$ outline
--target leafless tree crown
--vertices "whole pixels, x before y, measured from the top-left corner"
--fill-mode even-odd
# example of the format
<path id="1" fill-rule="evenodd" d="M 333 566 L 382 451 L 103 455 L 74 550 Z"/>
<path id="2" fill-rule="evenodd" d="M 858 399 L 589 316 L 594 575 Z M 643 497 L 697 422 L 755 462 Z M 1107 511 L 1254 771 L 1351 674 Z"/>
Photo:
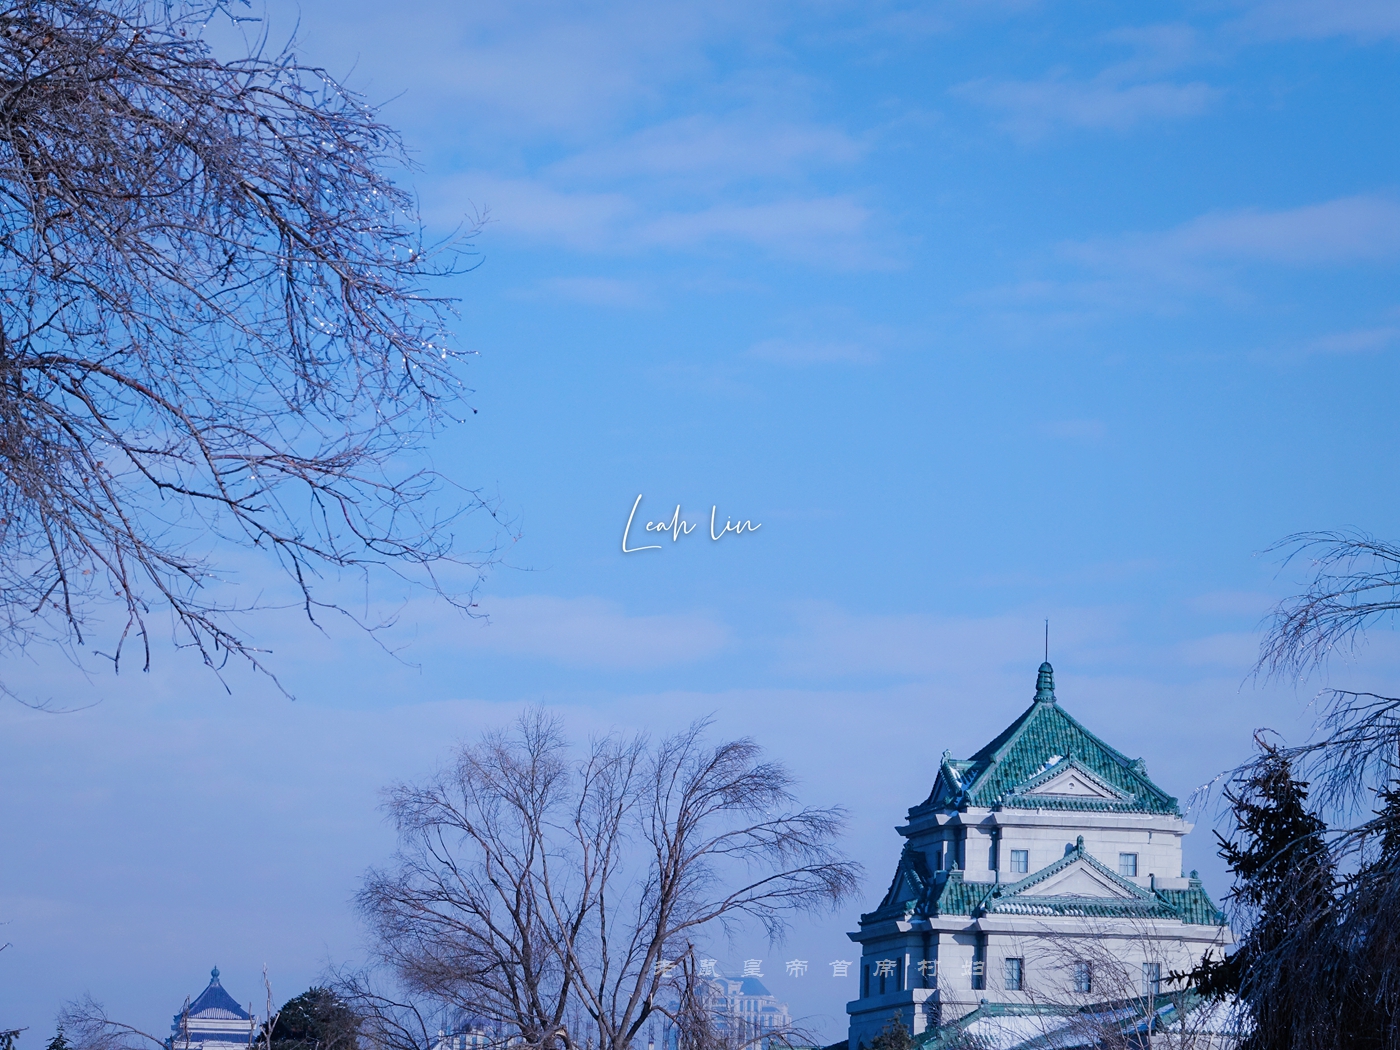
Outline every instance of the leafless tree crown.
<path id="1" fill-rule="evenodd" d="M 13 0 L 0 4 L 0 248 L 0 643 L 13 647 L 37 639 L 83 644 L 94 622 L 118 613 L 113 661 L 134 638 L 149 662 L 148 617 L 158 607 L 172 611 L 177 639 L 217 663 L 232 653 L 260 661 L 209 586 L 211 547 L 230 540 L 268 552 L 290 575 L 309 614 L 319 605 L 312 586 L 323 573 L 381 565 L 428 573 L 452 552 L 451 519 L 432 510 L 436 475 L 407 465 L 418 444 L 460 389 L 443 320 L 450 303 L 425 291 L 432 278 L 454 270 L 458 252 L 424 251 L 413 199 L 389 177 L 405 160 L 398 139 L 362 101 L 288 49 L 273 53 L 255 41 L 247 58 L 221 61 L 199 37 L 218 0 L 193 8 L 140 0 Z"/>
<path id="2" fill-rule="evenodd" d="M 687 1049 L 719 1045 L 705 1001 L 708 991 L 696 964 L 706 939 L 746 921 L 777 935 L 792 912 L 828 906 L 854 890 L 858 869 L 833 847 L 844 817 L 838 809 L 794 808 L 790 776 L 746 740 L 706 744 L 703 723 L 659 742 L 608 735 L 575 758 L 554 719 L 535 711 L 508 733 L 493 733 L 458 753 L 453 768 L 423 785 L 400 785 L 388 794 L 388 807 L 400 834 L 401 848 L 390 868 L 370 873 L 358 900 L 401 995 L 375 995 L 364 981 L 350 982 L 349 993 L 376 1021 L 386 1043 L 408 1048 L 429 1004 L 471 1018 L 534 1047 L 597 1045 L 600 1050 L 625 1050 L 648 1022 L 665 1016 Z"/>

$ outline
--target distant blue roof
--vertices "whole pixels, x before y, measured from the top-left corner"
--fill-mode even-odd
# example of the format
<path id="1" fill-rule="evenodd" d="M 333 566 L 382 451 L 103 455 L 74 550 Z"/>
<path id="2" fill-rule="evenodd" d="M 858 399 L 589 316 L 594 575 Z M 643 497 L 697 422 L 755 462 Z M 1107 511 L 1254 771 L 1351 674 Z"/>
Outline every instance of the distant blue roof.
<path id="1" fill-rule="evenodd" d="M 191 1022 L 198 1021 L 202 1015 L 210 1018 L 250 1020 L 250 1015 L 220 985 L 218 967 L 211 970 L 211 980 L 206 988 L 189 1006 L 187 1011 L 182 1010 L 174 1016 L 175 1025 L 179 1025 L 183 1017 L 187 1014 Z"/>
<path id="2" fill-rule="evenodd" d="M 742 979 L 741 994 L 747 996 L 767 996 L 772 994 L 761 981 L 756 978 L 751 977 L 747 977 Z"/>

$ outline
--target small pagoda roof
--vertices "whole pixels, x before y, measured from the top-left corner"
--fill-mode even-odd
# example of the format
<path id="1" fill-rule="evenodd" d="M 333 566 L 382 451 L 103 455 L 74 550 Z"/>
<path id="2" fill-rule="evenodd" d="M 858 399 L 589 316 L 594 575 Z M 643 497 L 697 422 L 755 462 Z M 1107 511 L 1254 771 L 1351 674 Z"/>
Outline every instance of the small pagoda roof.
<path id="1" fill-rule="evenodd" d="M 186 1009 L 176 1014 L 174 1019 L 177 1025 L 187 1017 L 189 1021 L 218 1020 L 250 1020 L 250 1014 L 239 1005 L 222 986 L 219 979 L 220 973 L 216 966 L 211 971 L 211 978 L 209 984 L 199 996 Z"/>
<path id="2" fill-rule="evenodd" d="M 1055 697 L 1053 668 L 1047 661 L 1039 667 L 1035 700 L 1015 721 L 969 759 L 954 759 L 945 751 L 929 798 L 909 811 L 910 820 L 930 812 L 964 809 L 968 807 L 1024 808 L 1143 813 L 1180 816 L 1178 802 L 1149 779 L 1142 759 L 1129 759 L 1080 724 L 1059 705 Z"/>

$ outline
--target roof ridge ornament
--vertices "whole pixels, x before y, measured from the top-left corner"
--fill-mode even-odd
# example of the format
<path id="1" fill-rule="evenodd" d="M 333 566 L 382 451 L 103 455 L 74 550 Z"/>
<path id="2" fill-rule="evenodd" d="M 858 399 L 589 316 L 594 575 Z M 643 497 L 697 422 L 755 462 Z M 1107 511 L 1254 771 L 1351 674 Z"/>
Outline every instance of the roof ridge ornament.
<path id="1" fill-rule="evenodd" d="M 1038 672 L 1036 693 L 1034 698 L 1035 702 L 1047 702 L 1052 703 L 1056 702 L 1054 690 L 1054 681 L 1053 666 L 1047 661 L 1041 664 Z"/>

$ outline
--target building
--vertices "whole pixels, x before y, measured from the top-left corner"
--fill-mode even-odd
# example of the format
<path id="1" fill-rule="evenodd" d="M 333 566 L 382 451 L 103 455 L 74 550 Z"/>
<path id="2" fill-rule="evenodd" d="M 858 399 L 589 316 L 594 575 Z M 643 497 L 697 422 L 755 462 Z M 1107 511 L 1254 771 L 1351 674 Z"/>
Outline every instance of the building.
<path id="1" fill-rule="evenodd" d="M 1101 1050 L 1107 1047 L 1161 1048 L 1167 1050 L 1235 1050 L 1242 1033 L 1233 1002 L 1205 1001 L 1191 992 L 1121 1002 L 1092 1004 L 1080 1007 L 1033 1004 L 984 1003 L 955 1022 L 926 1033 L 920 1050 L 965 1050 L 969 1046 L 987 1050 Z"/>
<path id="2" fill-rule="evenodd" d="M 1190 829 L 1175 800 L 1149 779 L 1143 759 L 1129 759 L 1075 721 L 1056 701 L 1052 666 L 1041 664 L 1034 701 L 1011 725 L 969 759 L 955 759 L 945 750 L 929 797 L 908 811 L 907 824 L 896 829 L 906 841 L 887 894 L 850 937 L 862 946 L 859 998 L 849 1003 L 849 1049 L 859 1050 L 896 1016 L 916 1035 L 957 1021 L 981 1007 L 998 1007 L 1003 1015 L 1075 1009 L 1097 1002 L 1122 1001 L 1161 994 L 1165 977 L 1232 943 L 1229 927 L 1195 874 L 1181 873 L 1181 844 Z"/>
<path id="3" fill-rule="evenodd" d="M 508 1040 L 490 1032 L 483 1022 L 474 1020 L 464 1022 L 454 1026 L 451 1030 L 439 1029 L 432 1050 L 487 1050 L 487 1048 L 507 1046 L 520 1041 L 518 1037 Z"/>
<path id="4" fill-rule="evenodd" d="M 787 1005 L 779 1002 L 776 998 L 757 977 L 728 978 L 717 974 L 709 980 L 711 1009 L 716 1017 L 719 1030 L 727 1034 L 742 1037 L 742 1041 L 760 1040 L 772 1033 L 783 1033 L 791 1028 L 792 1019 Z"/>
<path id="5" fill-rule="evenodd" d="M 167 1044 L 174 1050 L 228 1050 L 233 1045 L 248 1047 L 258 1024 L 250 1011 L 242 1008 L 220 984 L 220 971 L 216 967 L 211 970 L 210 982 L 200 995 L 174 1016 L 171 1036 Z"/>

